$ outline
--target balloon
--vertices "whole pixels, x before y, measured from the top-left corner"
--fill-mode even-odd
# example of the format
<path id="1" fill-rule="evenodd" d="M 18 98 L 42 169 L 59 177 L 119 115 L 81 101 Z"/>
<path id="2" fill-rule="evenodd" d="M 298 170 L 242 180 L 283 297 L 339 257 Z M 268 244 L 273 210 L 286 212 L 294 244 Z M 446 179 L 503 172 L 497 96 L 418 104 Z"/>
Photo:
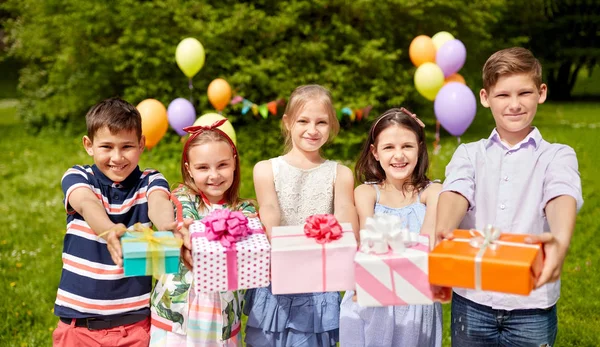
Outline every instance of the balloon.
<path id="1" fill-rule="evenodd" d="M 446 77 L 444 85 L 445 85 L 452 82 L 457 82 L 466 85 L 466 82 L 462 75 L 456 73 Z"/>
<path id="2" fill-rule="evenodd" d="M 209 126 L 222 119 L 226 119 L 226 117 L 216 113 L 209 113 L 199 117 L 194 123 L 193 125 L 196 126 L 200 125 L 205 126 Z M 219 129 L 226 133 L 231 139 L 234 144 L 236 144 L 236 134 L 234 129 L 231 123 L 228 121 L 218 127 Z"/>
<path id="3" fill-rule="evenodd" d="M 432 41 L 434 45 L 436 50 L 439 50 L 442 45 L 448 41 L 455 39 L 455 37 L 451 34 L 445 31 L 441 31 L 432 36 Z"/>
<path id="4" fill-rule="evenodd" d="M 435 47 L 431 38 L 425 35 L 419 35 L 413 39 L 409 47 L 409 56 L 413 64 L 418 67 L 427 62 L 435 62 Z"/>
<path id="5" fill-rule="evenodd" d="M 455 39 L 447 42 L 437 51 L 436 58 L 436 63 L 443 71 L 445 78 L 457 72 L 461 69 L 465 62 L 466 58 L 466 48 L 460 40 Z"/>
<path id="6" fill-rule="evenodd" d="M 176 49 L 176 62 L 183 73 L 189 78 L 191 78 L 198 73 L 203 66 L 205 61 L 205 53 L 204 48 L 198 40 L 194 38 L 184 38 L 178 45 Z"/>
<path id="7" fill-rule="evenodd" d="M 163 137 L 168 129 L 169 123 L 168 125 L 167 111 L 163 104 L 159 101 L 154 99 L 145 99 L 136 106 L 136 107 L 140 114 L 142 119 L 142 134 L 146 137 L 145 146 L 149 149 L 153 148 Z"/>
<path id="8" fill-rule="evenodd" d="M 217 111 L 221 111 L 227 106 L 231 99 L 232 94 L 230 85 L 225 80 L 221 78 L 217 78 L 209 84 L 207 92 L 209 100 L 213 106 Z"/>
<path id="9" fill-rule="evenodd" d="M 433 101 L 436 97 L 436 95 L 444 83 L 444 76 L 442 71 L 437 65 L 433 63 L 427 62 L 418 67 L 415 73 L 414 79 L 414 83 L 416 88 L 418 92 L 428 100 Z"/>
<path id="10" fill-rule="evenodd" d="M 441 88 L 438 93 L 434 103 L 434 111 L 437 118 L 440 123 L 448 132 L 454 136 L 460 136 L 465 132 L 472 122 L 476 113 L 476 97 L 468 86 L 455 82 L 451 82 Z"/>
<path id="11" fill-rule="evenodd" d="M 169 123 L 174 130 L 181 136 L 185 135 L 186 133 L 183 129 L 184 127 L 191 126 L 194 122 L 196 118 L 196 112 L 192 103 L 187 100 L 183 98 L 177 98 L 170 103 L 167 110 L 167 115 Z"/>

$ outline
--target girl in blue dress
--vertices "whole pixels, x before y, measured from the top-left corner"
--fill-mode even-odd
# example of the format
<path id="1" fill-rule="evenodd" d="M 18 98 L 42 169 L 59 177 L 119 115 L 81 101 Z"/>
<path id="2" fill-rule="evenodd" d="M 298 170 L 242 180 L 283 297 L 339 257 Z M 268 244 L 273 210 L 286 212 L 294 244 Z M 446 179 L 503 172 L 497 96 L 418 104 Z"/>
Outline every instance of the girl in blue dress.
<path id="1" fill-rule="evenodd" d="M 370 130 L 369 135 L 355 169 L 357 181 L 368 182 L 357 187 L 354 194 L 361 228 L 364 228 L 366 218 L 378 214 L 391 214 L 401 217 L 410 232 L 425 234 L 433 241 L 436 207 L 441 184 L 430 182 L 426 175 L 428 167 L 428 155 L 425 141 L 424 124 L 413 114 L 403 108 L 388 110 L 376 120 Z M 435 347 L 441 346 L 442 338 L 442 315 L 441 304 L 376 307 L 362 307 L 357 304 L 354 291 L 346 291 L 341 306 L 340 331 L 340 344 L 344 347 L 372 346 Z"/>

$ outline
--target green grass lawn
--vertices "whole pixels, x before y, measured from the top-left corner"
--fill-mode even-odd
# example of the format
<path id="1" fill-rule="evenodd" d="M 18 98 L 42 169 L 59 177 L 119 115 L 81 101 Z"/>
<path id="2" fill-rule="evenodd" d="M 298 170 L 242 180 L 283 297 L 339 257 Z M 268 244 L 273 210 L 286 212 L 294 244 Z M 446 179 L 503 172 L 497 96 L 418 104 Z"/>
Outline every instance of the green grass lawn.
<path id="1" fill-rule="evenodd" d="M 28 132 L 15 116 L 17 103 L 13 101 L 0 101 L 0 263 L 0 286 L 2 299 L 0 303 L 0 346 L 50 346 L 51 333 L 57 321 L 52 311 L 61 268 L 62 241 L 65 231 L 65 219 L 60 180 L 66 169 L 74 164 L 91 163 L 81 144 L 81 134 L 64 137 L 60 132 L 42 131 L 39 135 Z M 578 155 L 585 202 L 577 220 L 577 225 L 569 255 L 564 266 L 562 296 L 558 308 L 560 325 L 557 346 L 600 346 L 600 243 L 597 238 L 600 233 L 600 184 L 594 173 L 599 169 L 598 163 L 600 144 L 600 103 L 562 103 L 542 105 L 535 123 L 549 142 L 562 142 L 574 147 Z M 179 181 L 180 142 L 172 136 L 169 141 L 144 154 L 140 166 L 158 168 L 172 184 Z M 254 197 L 251 176 L 252 166 L 257 158 L 250 156 L 246 150 L 250 146 L 277 146 L 278 139 L 262 139 L 253 127 L 237 129 L 243 173 L 242 197 Z M 431 178 L 443 178 L 444 169 L 457 145 L 456 139 L 446 135 L 442 140 L 442 151 L 437 155 L 432 155 Z M 491 114 L 482 109 L 462 141 L 471 141 L 488 136 L 492 126 Z M 449 345 L 449 307 L 445 307 L 445 345 Z M 429 121 L 427 131 L 429 140 L 433 137 Z"/>

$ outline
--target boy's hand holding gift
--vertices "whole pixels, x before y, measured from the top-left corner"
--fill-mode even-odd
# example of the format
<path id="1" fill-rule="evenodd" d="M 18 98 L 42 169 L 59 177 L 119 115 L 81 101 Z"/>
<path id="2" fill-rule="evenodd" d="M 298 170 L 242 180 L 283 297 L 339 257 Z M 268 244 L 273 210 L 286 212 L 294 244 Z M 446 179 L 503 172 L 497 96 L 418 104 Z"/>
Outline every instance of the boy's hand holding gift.
<path id="1" fill-rule="evenodd" d="M 392 215 L 379 215 L 367 218 L 364 229 L 360 231 L 361 247 L 355 258 L 355 269 L 356 287 L 358 303 L 362 306 L 388 306 L 418 304 L 433 304 L 433 296 L 428 277 L 428 264 L 429 240 L 427 236 L 409 232 L 403 225 L 401 217 Z"/>
<path id="2" fill-rule="evenodd" d="M 220 209 L 212 212 L 202 220 L 194 222 L 190 227 L 192 243 L 193 266 L 196 291 L 200 293 L 265 287 L 269 285 L 270 247 L 259 218 L 247 218 L 241 211 L 231 211 L 227 209 Z"/>
<path id="3" fill-rule="evenodd" d="M 473 230 L 454 230 L 451 239 L 445 239 L 436 246 L 429 256 L 429 274 L 431 284 L 448 287 L 457 287 L 524 295 L 528 295 L 534 287 L 542 269 L 543 263 L 543 252 L 540 244 L 533 244 L 527 243 L 532 235 L 516 234 L 502 234 L 499 229 L 489 225 L 483 231 Z"/>
<path id="4" fill-rule="evenodd" d="M 126 225 L 119 223 L 102 233 L 97 236 L 106 240 L 108 250 L 114 263 L 121 268 L 123 266 L 122 253 L 120 239 L 127 230 Z"/>
<path id="5" fill-rule="evenodd" d="M 136 223 L 133 227 L 133 231 L 128 231 L 121 239 L 123 252 L 124 272 L 125 276 L 146 276 L 151 275 L 157 279 L 163 274 L 176 273 L 178 270 L 180 249 L 182 245 L 183 241 L 175 237 L 171 231 L 155 231 L 150 228 L 145 226 L 140 223 Z"/>

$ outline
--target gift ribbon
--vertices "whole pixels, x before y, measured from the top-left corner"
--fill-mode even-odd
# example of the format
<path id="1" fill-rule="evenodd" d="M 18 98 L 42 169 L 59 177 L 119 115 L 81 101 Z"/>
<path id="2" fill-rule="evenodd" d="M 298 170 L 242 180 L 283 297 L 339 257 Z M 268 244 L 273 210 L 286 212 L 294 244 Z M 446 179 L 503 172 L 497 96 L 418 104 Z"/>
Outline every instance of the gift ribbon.
<path id="1" fill-rule="evenodd" d="M 216 232 L 206 231 L 209 223 L 211 222 L 205 223 L 205 219 L 210 216 L 206 216 L 201 222 L 204 227 L 204 231 L 193 233 L 193 237 L 204 237 L 211 241 L 219 241 L 226 251 L 227 281 L 228 279 L 228 290 L 237 290 L 238 284 L 237 255 L 237 251 L 235 244 L 244 237 L 254 234 L 264 234 L 264 230 L 260 229 L 251 229 L 246 226 L 245 230 L 235 233 L 235 235 L 224 232 Z M 224 209 L 212 211 L 211 215 L 218 211 L 229 211 L 227 210 Z M 236 211 L 230 213 L 238 213 L 247 219 L 242 212 Z M 223 225 L 219 224 L 217 225 L 220 227 Z"/>
<path id="2" fill-rule="evenodd" d="M 316 243 L 321 244 L 322 266 L 322 291 L 325 293 L 327 280 L 326 271 L 327 264 L 326 259 L 326 244 L 339 239 L 343 237 L 343 233 L 352 232 L 351 230 L 343 230 L 336 218 L 330 214 L 316 214 L 308 217 L 304 227 L 304 234 L 276 235 L 272 235 L 270 239 L 281 238 L 299 237 L 304 236 L 308 238 L 314 238 Z"/>
<path id="3" fill-rule="evenodd" d="M 326 253 L 325 244 L 337 240 L 341 238 L 343 231 L 341 226 L 335 217 L 330 214 L 318 214 L 307 217 L 304 228 L 304 231 L 307 237 L 311 238 L 315 238 L 316 242 L 322 245 L 321 253 L 322 255 L 322 275 L 323 291 L 326 291 L 326 268 L 327 264 L 326 259 Z"/>
<path id="4" fill-rule="evenodd" d="M 200 222 L 205 225 L 205 230 L 206 238 L 211 241 L 218 241 L 226 248 L 231 248 L 232 244 L 252 233 L 247 225 L 248 223 L 247 219 L 243 213 L 239 211 L 230 211 L 227 209 L 219 209 L 212 212 Z"/>
<path id="5" fill-rule="evenodd" d="M 387 253 L 391 250 L 395 254 L 401 254 L 405 251 L 406 247 L 410 247 L 418 243 L 418 233 L 411 233 L 407 228 L 403 227 L 403 223 L 400 217 L 393 215 L 377 215 L 366 219 L 365 228 L 360 231 L 360 236 L 361 242 L 360 251 L 364 253 L 383 254 Z"/>
<path id="6" fill-rule="evenodd" d="M 158 278 L 165 273 L 165 256 L 163 247 L 169 247 L 180 248 L 183 242 L 181 239 L 177 239 L 173 237 L 164 236 L 154 237 L 154 232 L 151 228 L 144 226 L 140 223 L 136 223 L 133 227 L 133 231 L 128 231 L 128 234 L 133 238 L 123 239 L 122 242 L 143 242 L 148 244 L 146 258 L 151 260 L 149 265 L 146 261 L 147 267 L 147 273 L 151 272 L 153 277 Z"/>
<path id="7" fill-rule="evenodd" d="M 463 242 L 467 242 L 471 246 L 479 249 L 475 257 L 475 290 L 482 290 L 482 259 L 487 249 L 496 250 L 501 245 L 503 245 L 526 248 L 534 248 L 539 249 L 540 245 L 530 244 L 526 244 L 518 242 L 503 241 L 499 240 L 501 235 L 501 231 L 491 225 L 487 225 L 483 230 L 483 232 L 475 229 L 468 230 L 471 237 L 467 239 L 463 238 L 455 238 L 450 241 Z"/>

